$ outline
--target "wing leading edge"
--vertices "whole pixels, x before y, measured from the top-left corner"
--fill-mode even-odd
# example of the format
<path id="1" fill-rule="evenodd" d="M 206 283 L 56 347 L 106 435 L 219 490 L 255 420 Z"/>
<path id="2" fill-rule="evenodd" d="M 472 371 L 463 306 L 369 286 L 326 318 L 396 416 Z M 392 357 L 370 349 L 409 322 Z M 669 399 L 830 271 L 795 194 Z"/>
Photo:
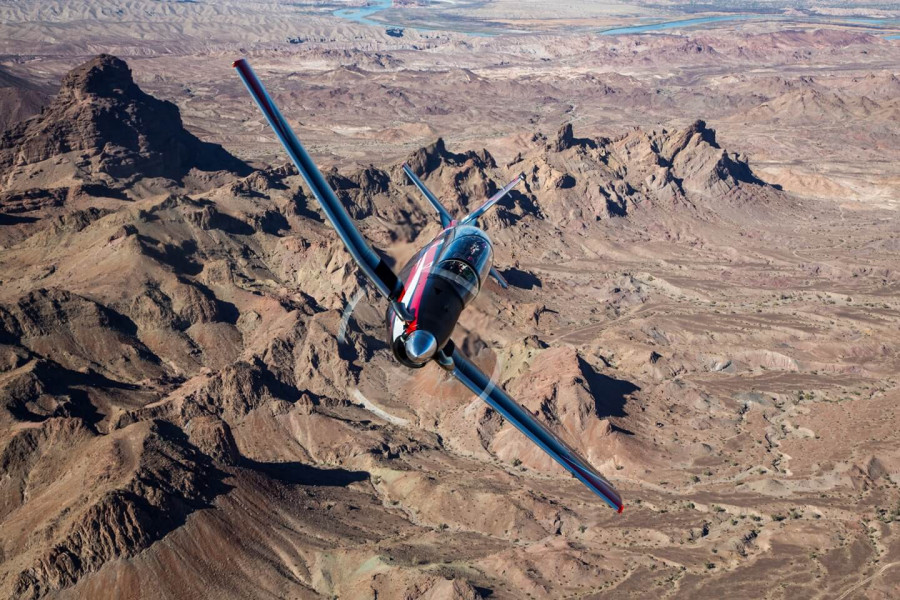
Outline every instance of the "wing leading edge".
<path id="1" fill-rule="evenodd" d="M 623 512 L 623 504 L 620 496 L 608 481 L 582 457 L 496 385 L 476 366 L 463 355 L 458 349 L 454 348 L 451 355 L 453 365 L 452 374 L 467 387 L 487 403 L 592 491 L 602 498 L 608 505 L 619 512 Z"/>
<path id="2" fill-rule="evenodd" d="M 409 315 L 396 300 L 402 290 L 402 284 L 390 268 L 365 241 L 348 214 L 286 121 L 249 64 L 245 59 L 234 61 L 233 65 L 311 191 L 321 205 L 326 216 L 335 229 L 355 261 L 363 272 L 383 296 L 388 299 L 401 317 Z"/>

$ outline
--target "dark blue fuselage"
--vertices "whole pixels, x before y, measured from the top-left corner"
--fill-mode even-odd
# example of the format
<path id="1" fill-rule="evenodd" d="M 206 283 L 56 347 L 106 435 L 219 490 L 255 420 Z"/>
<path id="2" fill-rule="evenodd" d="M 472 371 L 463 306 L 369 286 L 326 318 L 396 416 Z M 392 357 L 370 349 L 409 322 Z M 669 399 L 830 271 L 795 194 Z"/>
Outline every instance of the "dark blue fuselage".
<path id="1" fill-rule="evenodd" d="M 411 258 L 401 271 L 399 278 L 404 284 L 404 290 L 399 300 L 414 316 L 414 320 L 408 323 L 399 318 L 392 308 L 388 308 L 386 319 L 390 343 L 395 356 L 404 365 L 415 368 L 423 366 L 429 361 L 415 361 L 409 357 L 404 344 L 410 334 L 418 330 L 426 331 L 433 336 L 439 350 L 447 344 L 463 309 L 477 296 L 491 269 L 493 252 L 490 240 L 482 230 L 473 226 L 452 224 L 436 236 L 428 245 Z"/>

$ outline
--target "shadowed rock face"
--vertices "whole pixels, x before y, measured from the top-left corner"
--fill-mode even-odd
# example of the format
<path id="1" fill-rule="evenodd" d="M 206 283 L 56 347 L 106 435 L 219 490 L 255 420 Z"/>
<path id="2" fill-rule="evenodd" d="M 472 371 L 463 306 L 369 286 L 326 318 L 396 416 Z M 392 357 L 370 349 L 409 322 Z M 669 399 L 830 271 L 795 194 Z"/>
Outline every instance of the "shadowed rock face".
<path id="1" fill-rule="evenodd" d="M 56 589 L 70 586 L 84 574 L 96 569 L 109 560 L 131 556 L 182 524 L 191 512 L 206 505 L 217 495 L 227 490 L 221 479 L 225 474 L 214 467 L 210 458 L 191 445 L 181 430 L 166 422 L 145 422 L 129 431 L 99 438 L 80 426 L 77 419 L 55 419 L 13 438 L 0 457 L 0 465 L 7 474 L 24 478 L 35 477 L 27 487 L 36 492 L 44 485 L 51 486 L 59 480 L 42 480 L 41 465 L 52 454 L 66 450 L 91 454 L 100 468 L 84 472 L 87 495 L 82 496 L 62 494 L 67 508 L 55 525 L 60 528 L 61 539 L 41 554 L 35 563 L 17 576 L 13 585 L 13 596 L 20 598 L 40 598 Z M 59 479 L 65 481 L 66 475 L 60 474 Z"/>
<path id="2" fill-rule="evenodd" d="M 516 189 L 481 221 L 490 231 L 511 226 L 525 215 L 550 221 L 555 225 L 564 226 L 571 222 L 578 227 L 600 220 L 628 216 L 655 219 L 662 212 L 687 208 L 721 215 L 746 202 L 761 205 L 777 197 L 777 190 L 754 175 L 744 157 L 728 152 L 717 144 L 715 132 L 701 119 L 682 129 L 645 131 L 638 128 L 617 138 L 576 138 L 571 123 L 563 124 L 551 143 L 542 134 L 535 134 L 528 145 L 507 166 L 507 178 L 518 172 L 524 173 L 526 185 Z M 497 191 L 498 187 L 491 175 L 498 167 L 488 151 L 457 153 L 448 151 L 443 140 L 439 140 L 410 154 L 406 161 L 451 208 L 451 213 L 463 214 Z M 642 204 L 651 207 L 651 213 L 635 212 Z M 377 196 L 368 203 L 377 205 Z"/>
<path id="3" fill-rule="evenodd" d="M 217 145 L 202 142 L 184 129 L 178 108 L 173 104 L 147 95 L 134 83 L 128 64 L 114 56 L 100 55 L 69 72 L 63 79 L 59 92 L 42 114 L 15 126 L 0 137 L 0 174 L 8 175 L 11 169 L 22 167 L 74 152 L 84 177 L 106 175 L 122 183 L 146 177 L 160 177 L 179 181 L 192 169 L 207 171 L 228 170 L 244 174 L 250 172 L 246 166 Z"/>

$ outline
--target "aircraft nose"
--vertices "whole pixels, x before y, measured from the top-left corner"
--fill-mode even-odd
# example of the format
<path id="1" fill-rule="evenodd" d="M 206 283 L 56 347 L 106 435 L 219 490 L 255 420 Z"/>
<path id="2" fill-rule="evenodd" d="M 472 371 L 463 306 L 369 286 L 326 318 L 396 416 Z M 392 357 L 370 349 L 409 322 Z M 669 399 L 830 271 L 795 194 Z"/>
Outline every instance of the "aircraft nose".
<path id="1" fill-rule="evenodd" d="M 435 353 L 437 349 L 437 344 L 433 335 L 427 331 L 421 330 L 414 330 L 408 337 L 404 344 L 407 355 L 412 362 L 423 363 L 432 357 Z"/>

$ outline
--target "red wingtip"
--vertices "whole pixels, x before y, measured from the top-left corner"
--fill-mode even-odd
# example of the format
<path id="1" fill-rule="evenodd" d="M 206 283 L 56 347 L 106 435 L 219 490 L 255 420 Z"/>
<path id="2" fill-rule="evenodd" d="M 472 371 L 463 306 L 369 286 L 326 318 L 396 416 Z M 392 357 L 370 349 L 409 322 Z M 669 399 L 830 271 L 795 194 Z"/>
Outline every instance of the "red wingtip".
<path id="1" fill-rule="evenodd" d="M 617 512 L 620 514 L 623 513 L 624 507 L 624 505 L 620 505 L 618 508 Z"/>
<path id="2" fill-rule="evenodd" d="M 233 68 L 237 68 L 239 64 L 241 64 L 245 62 L 245 59 L 241 58 L 242 59 L 238 59 L 233 62 L 232 65 Z"/>

